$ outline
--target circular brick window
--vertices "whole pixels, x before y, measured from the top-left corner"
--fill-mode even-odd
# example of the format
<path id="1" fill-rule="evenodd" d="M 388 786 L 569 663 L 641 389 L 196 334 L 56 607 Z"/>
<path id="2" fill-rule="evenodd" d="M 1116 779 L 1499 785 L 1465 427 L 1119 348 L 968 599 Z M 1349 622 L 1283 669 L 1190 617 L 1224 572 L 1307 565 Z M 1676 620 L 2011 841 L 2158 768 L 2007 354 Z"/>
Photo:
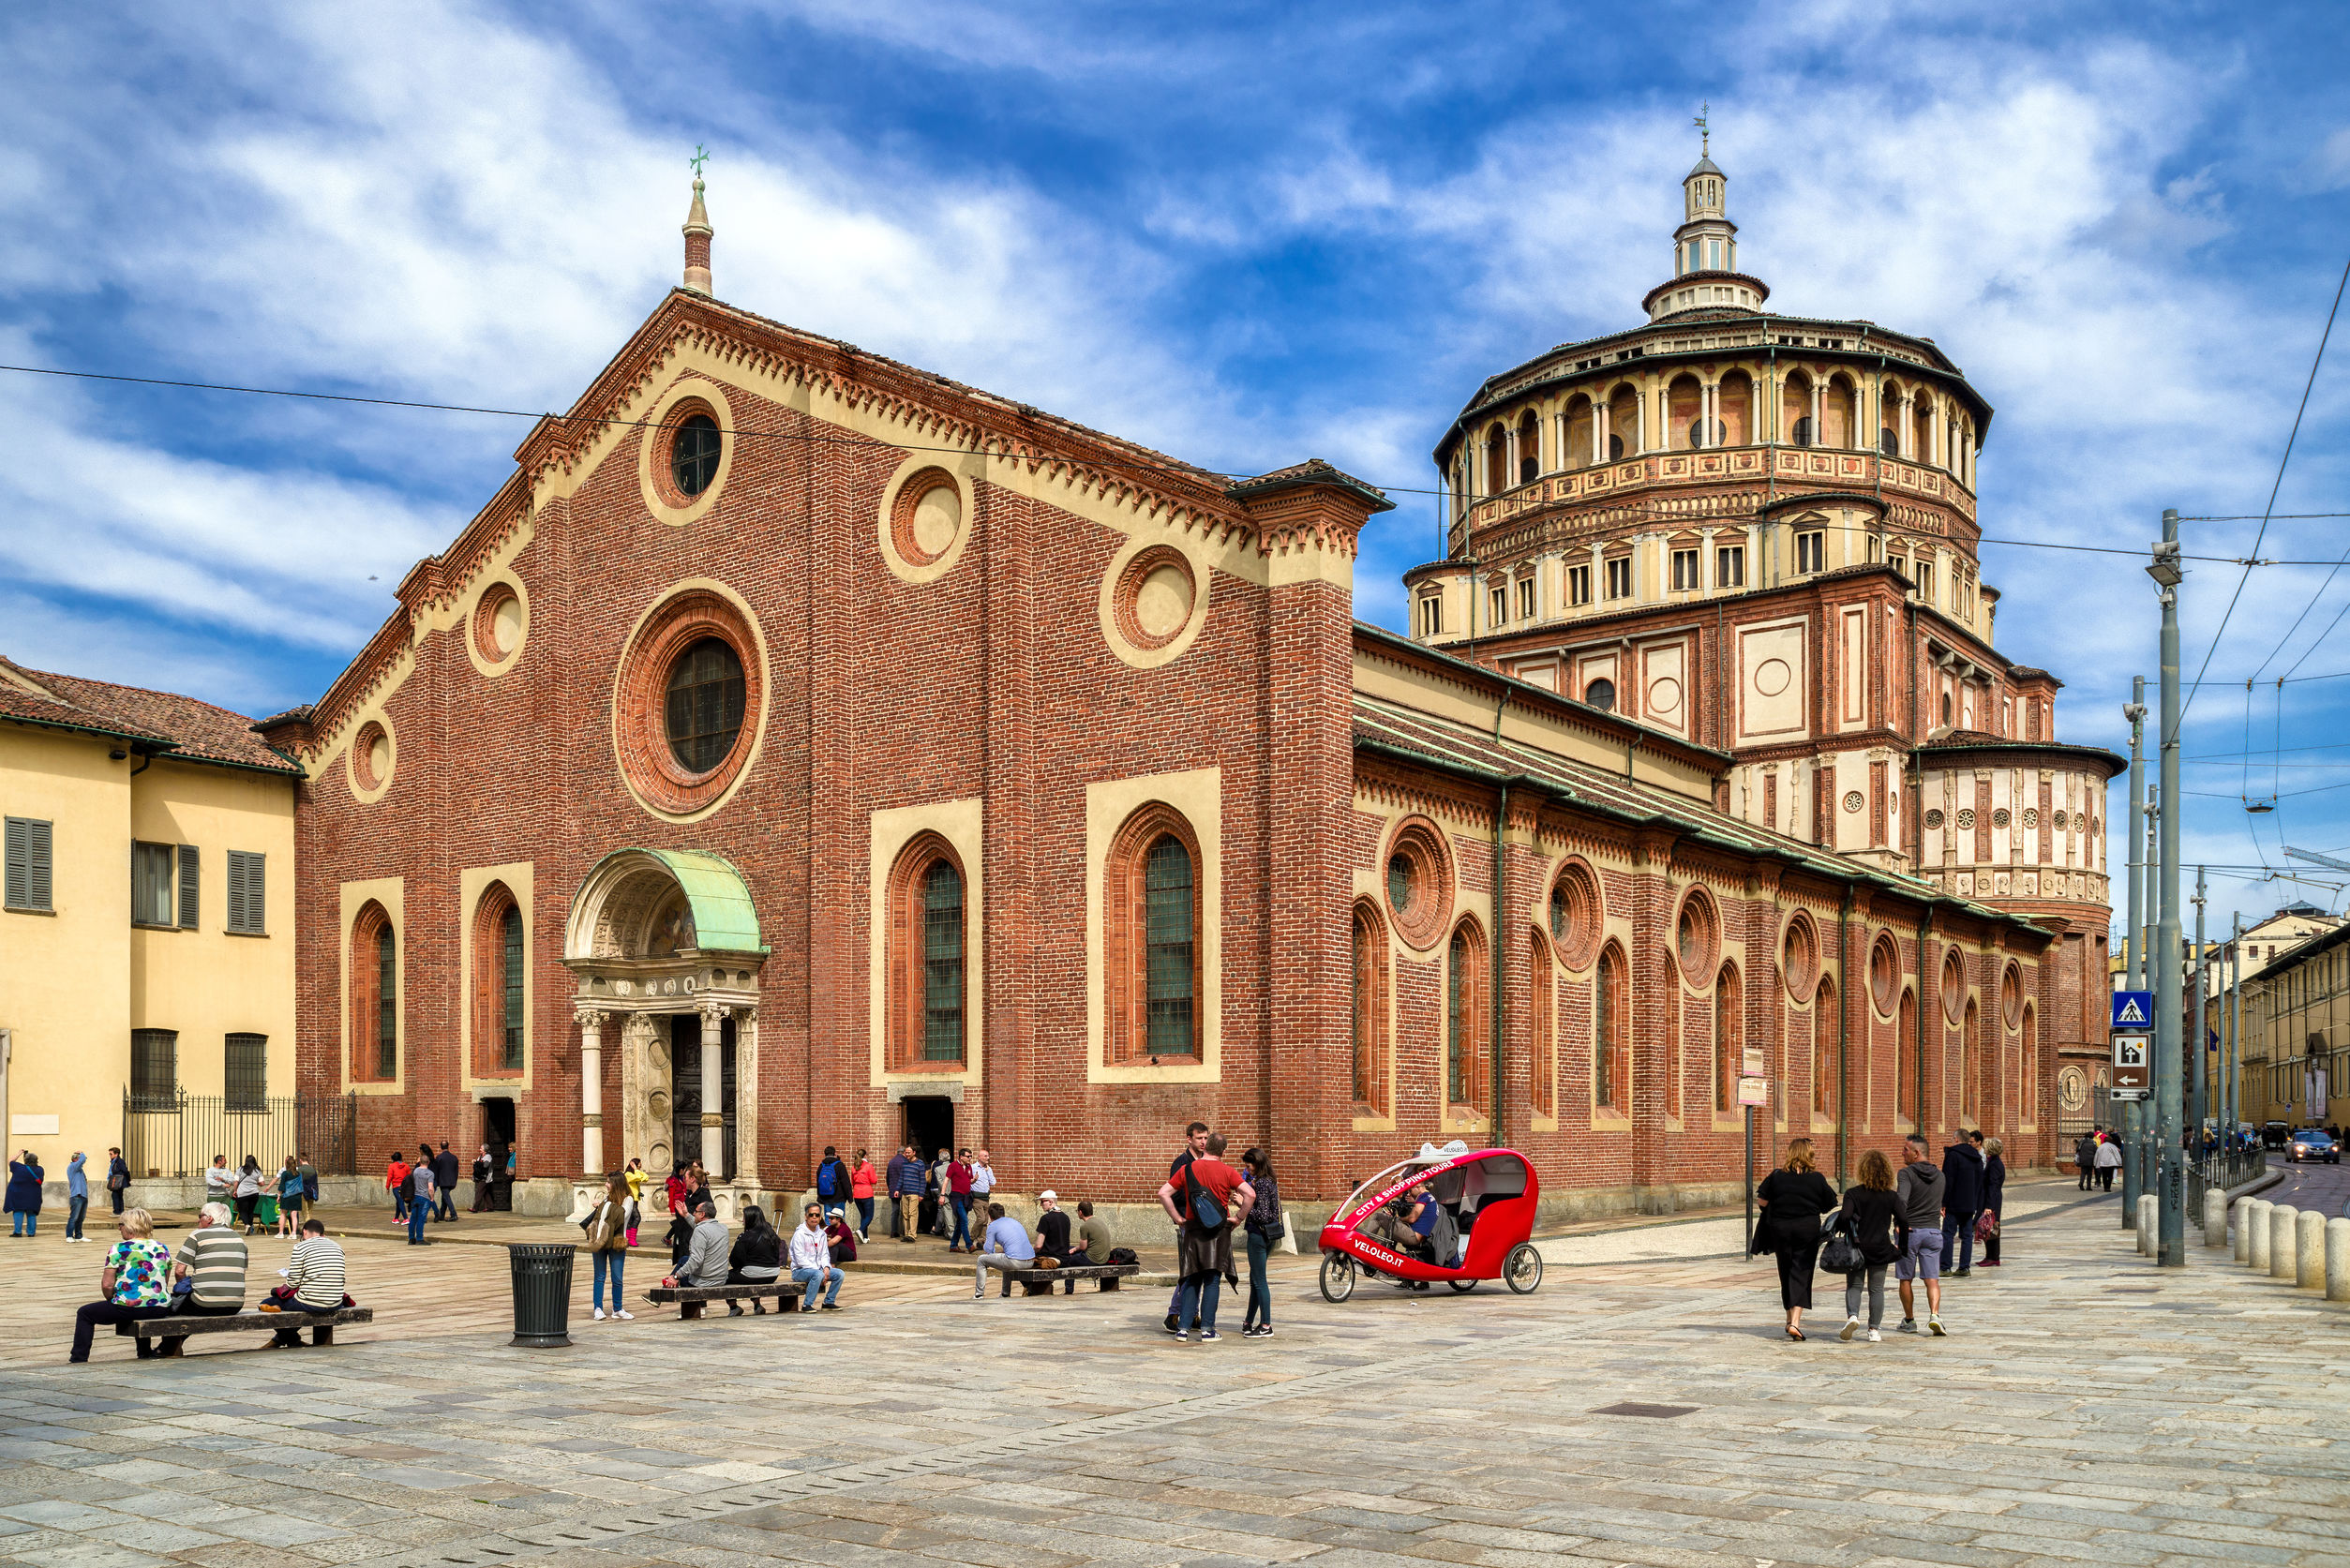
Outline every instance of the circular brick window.
<path id="1" fill-rule="evenodd" d="M 1603 928 L 1604 907 L 1600 881 L 1591 866 L 1578 857 L 1563 863 L 1552 883 L 1549 903 L 1549 926 L 1560 963 L 1574 971 L 1588 968 L 1595 955 Z"/>
<path id="2" fill-rule="evenodd" d="M 1961 808 L 1956 814 L 1956 827 L 1962 830 L 1971 830 L 1975 825 L 1975 812 L 1970 808 Z"/>
<path id="3" fill-rule="evenodd" d="M 725 435 L 713 408 L 699 396 L 686 396 L 667 409 L 657 435 L 651 469 L 656 485 L 669 506 L 682 508 L 694 505 L 717 484 L 725 450 Z"/>
<path id="4" fill-rule="evenodd" d="M 515 585 L 501 580 L 485 590 L 476 605 L 470 626 L 475 658 L 483 666 L 501 666 L 509 664 L 519 651 L 527 631 L 527 609 Z"/>
<path id="5" fill-rule="evenodd" d="M 1399 935 L 1411 948 L 1423 951 L 1434 948 L 1448 925 L 1454 901 L 1454 871 L 1444 832 L 1425 815 L 1405 818 L 1393 832 L 1385 860 L 1387 899 Z"/>
<path id="6" fill-rule="evenodd" d="M 945 560 L 962 536 L 965 520 L 962 490 L 954 478 L 943 470 L 933 468 L 919 472 L 899 487 L 891 510 L 891 539 L 899 557 L 914 567 L 927 567 Z"/>
<path id="7" fill-rule="evenodd" d="M 371 792 L 379 791 L 389 782 L 395 762 L 394 743 L 386 726 L 380 722 L 371 720 L 364 725 L 353 742 L 351 754 L 353 776 L 361 790 Z"/>
<path id="8" fill-rule="evenodd" d="M 1893 1017 L 1900 995 L 1899 960 L 1894 942 L 1890 935 L 1881 934 L 1872 947 L 1869 963 L 1869 978 L 1872 999 L 1879 1013 L 1885 1017 Z"/>
<path id="9" fill-rule="evenodd" d="M 1958 1022 L 1965 1003 L 1966 987 L 1963 964 L 1955 952 L 1946 953 L 1940 978 L 1941 1002 L 1944 1010 L 1951 1023 Z"/>
<path id="10" fill-rule="evenodd" d="M 2061 831 L 2067 828 L 2068 818 L 2067 813 L 2061 809 L 2058 809 L 2052 814 L 2052 824 L 2055 829 Z"/>
<path id="11" fill-rule="evenodd" d="M 1684 897 L 1675 921 L 1675 953 L 1686 979 L 1699 989 L 1711 986 L 1718 961 L 1719 923 L 1714 902 L 1703 887 L 1692 887 Z"/>
<path id="12" fill-rule="evenodd" d="M 1799 911 L 1789 922 L 1783 940 L 1782 977 L 1790 999 L 1800 1002 L 1812 996 L 1819 977 L 1820 956 L 1818 934 L 1809 915 Z"/>
<path id="13" fill-rule="evenodd" d="M 1856 814 L 1863 810 L 1865 804 L 1865 796 L 1860 790 L 1851 790 L 1847 792 L 1843 798 L 1843 809 L 1849 814 Z"/>
<path id="14" fill-rule="evenodd" d="M 1938 809 L 1930 809 L 1925 812 L 1923 818 L 1923 826 L 1929 829 L 1938 829 L 1944 825 L 1944 813 Z"/>
<path id="15" fill-rule="evenodd" d="M 2010 812 L 2005 808 L 2000 808 L 1994 811 L 1992 822 L 1995 829 L 2005 829 L 2010 825 L 2011 819 Z"/>
<path id="16" fill-rule="evenodd" d="M 1124 566 L 1115 591 L 1115 610 L 1118 628 L 1125 639 L 1138 649 L 1153 651 L 1170 646 L 1190 623 L 1196 602 L 1196 585 L 1190 563 L 1182 554 L 1169 546 L 1156 546 L 1138 553 Z"/>
<path id="17" fill-rule="evenodd" d="M 2019 965 L 2010 963 L 2003 971 L 2000 987 L 2000 999 L 2002 1015 L 2008 1027 L 2013 1028 L 2020 1024 L 2023 1006 L 2023 983 Z"/>
<path id="18" fill-rule="evenodd" d="M 2035 807 L 2027 807 L 2023 814 L 2023 826 L 2028 829 L 2036 829 L 2039 824 L 2039 810 Z"/>
<path id="19" fill-rule="evenodd" d="M 692 816 L 715 808 L 737 781 L 754 747 L 763 709 L 764 669 L 760 642 L 744 607 L 711 585 L 678 590 L 646 613 L 622 653 L 615 694 L 615 731 L 620 764 L 630 788 L 646 806 L 665 815 Z"/>

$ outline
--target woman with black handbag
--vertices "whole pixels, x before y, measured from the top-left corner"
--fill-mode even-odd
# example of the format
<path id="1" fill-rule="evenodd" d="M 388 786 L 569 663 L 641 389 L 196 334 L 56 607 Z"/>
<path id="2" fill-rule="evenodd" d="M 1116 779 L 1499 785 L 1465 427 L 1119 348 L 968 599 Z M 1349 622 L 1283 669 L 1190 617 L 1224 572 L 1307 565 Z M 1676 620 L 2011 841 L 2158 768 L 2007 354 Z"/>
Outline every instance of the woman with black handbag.
<path id="1" fill-rule="evenodd" d="M 1837 1222 L 1837 1240 L 1846 1243 L 1850 1256 L 1835 1258 L 1834 1265 L 1823 1253 L 1822 1267 L 1841 1266 L 1846 1275 L 1847 1322 L 1839 1337 L 1849 1342 L 1861 1332 L 1860 1305 L 1864 1277 L 1870 1307 L 1866 1329 L 1867 1342 L 1881 1343 L 1879 1329 L 1884 1308 L 1885 1268 L 1901 1255 L 1896 1232 L 1898 1200 L 1892 1164 L 1880 1150 L 1865 1150 L 1858 1162 L 1856 1183 L 1846 1191 Z"/>
<path id="2" fill-rule="evenodd" d="M 1286 1233 L 1275 1173 L 1266 1152 L 1260 1146 L 1250 1146 L 1242 1157 L 1255 1197 L 1246 1218 L 1245 1230 L 1249 1277 L 1249 1292 L 1242 1331 L 1243 1337 L 1270 1337 L 1273 1332 L 1271 1318 L 1272 1300 L 1266 1269 L 1270 1250 Z"/>
<path id="3" fill-rule="evenodd" d="M 1801 1328 L 1802 1312 L 1811 1305 L 1812 1278 L 1822 1241 L 1821 1217 L 1836 1206 L 1835 1190 L 1816 1169 L 1811 1140 L 1798 1137 L 1789 1142 L 1784 1166 L 1766 1176 L 1756 1192 L 1762 1210 L 1751 1251 L 1772 1250 L 1777 1261 L 1788 1339 L 1801 1343 L 1805 1337 Z"/>

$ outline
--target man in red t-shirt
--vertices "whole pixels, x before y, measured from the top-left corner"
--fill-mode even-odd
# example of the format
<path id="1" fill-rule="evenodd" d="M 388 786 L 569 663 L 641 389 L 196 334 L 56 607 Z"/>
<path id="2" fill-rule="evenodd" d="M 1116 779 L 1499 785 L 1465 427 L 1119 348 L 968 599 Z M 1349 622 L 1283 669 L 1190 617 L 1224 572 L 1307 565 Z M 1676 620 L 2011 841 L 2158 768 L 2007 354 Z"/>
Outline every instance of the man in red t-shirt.
<path id="1" fill-rule="evenodd" d="M 1162 1204 L 1168 1204 L 1174 1211 L 1177 1247 L 1179 1251 L 1181 1225 L 1188 1215 L 1187 1186 L 1184 1175 L 1187 1166 L 1205 1153 L 1209 1130 L 1206 1124 L 1194 1120 L 1186 1129 L 1186 1144 L 1170 1164 L 1166 1187 L 1173 1191 L 1172 1201 L 1164 1188 L 1161 1194 Z M 1182 1293 L 1179 1281 L 1170 1299 L 1165 1326 L 1170 1333 L 1177 1329 L 1176 1308 Z"/>
<path id="2" fill-rule="evenodd" d="M 1253 1200 L 1253 1190 L 1243 1175 L 1220 1159 L 1227 1143 L 1222 1134 L 1209 1134 L 1205 1152 L 1183 1161 L 1184 1188 L 1190 1193 L 1184 1210 L 1176 1209 L 1177 1182 L 1172 1180 L 1160 1190 L 1162 1208 L 1178 1222 L 1177 1245 L 1179 1286 L 1169 1331 L 1182 1339 L 1188 1323 L 1198 1330 L 1203 1342 L 1218 1339 L 1215 1322 L 1220 1277 L 1231 1271 L 1231 1235 L 1236 1219 Z M 1213 1223 L 1202 1218 L 1213 1203 Z"/>
<path id="3" fill-rule="evenodd" d="M 950 1252 L 980 1250 L 972 1243 L 968 1223 L 973 1172 L 970 1163 L 968 1148 L 958 1149 L 956 1157 L 948 1169 L 949 1199 L 953 1217 L 953 1231 L 950 1239 Z"/>

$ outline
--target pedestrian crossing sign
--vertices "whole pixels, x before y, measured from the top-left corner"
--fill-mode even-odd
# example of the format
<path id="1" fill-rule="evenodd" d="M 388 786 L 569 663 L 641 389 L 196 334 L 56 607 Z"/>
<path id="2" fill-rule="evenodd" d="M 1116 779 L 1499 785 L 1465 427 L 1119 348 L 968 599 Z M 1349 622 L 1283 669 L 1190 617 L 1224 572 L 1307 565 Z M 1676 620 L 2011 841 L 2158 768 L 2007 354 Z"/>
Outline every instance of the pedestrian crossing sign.
<path id="1" fill-rule="evenodd" d="M 2111 1025 L 2112 1030 L 2135 1029 L 2142 1030 L 2151 1027 L 2153 1017 L 2153 993 L 2148 991 L 2125 991 L 2114 993 L 2112 1000 Z"/>

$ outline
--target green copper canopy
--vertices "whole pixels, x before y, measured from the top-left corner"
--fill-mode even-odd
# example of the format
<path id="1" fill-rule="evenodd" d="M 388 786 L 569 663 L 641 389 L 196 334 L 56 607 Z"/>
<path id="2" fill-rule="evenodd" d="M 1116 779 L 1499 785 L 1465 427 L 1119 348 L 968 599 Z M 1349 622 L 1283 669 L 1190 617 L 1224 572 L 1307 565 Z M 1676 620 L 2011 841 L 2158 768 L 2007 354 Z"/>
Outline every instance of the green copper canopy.
<path id="1" fill-rule="evenodd" d="M 645 855 L 663 863 L 687 897 L 695 925 L 696 948 L 705 951 L 769 952 L 762 941 L 754 903 L 739 871 L 722 856 L 703 851 L 636 848 L 615 851 L 606 860 L 624 855 Z"/>

